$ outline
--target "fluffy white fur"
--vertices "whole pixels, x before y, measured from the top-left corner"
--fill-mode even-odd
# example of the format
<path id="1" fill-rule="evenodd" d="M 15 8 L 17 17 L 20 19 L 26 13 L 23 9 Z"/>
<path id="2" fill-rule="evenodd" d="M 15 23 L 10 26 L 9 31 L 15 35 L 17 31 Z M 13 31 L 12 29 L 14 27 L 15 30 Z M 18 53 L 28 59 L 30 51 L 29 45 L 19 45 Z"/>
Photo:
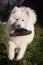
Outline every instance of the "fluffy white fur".
<path id="1" fill-rule="evenodd" d="M 36 22 L 36 20 L 37 18 L 35 13 L 34 10 L 30 9 L 32 8 L 26 7 L 21 7 L 17 8 L 19 7 L 14 7 L 14 9 L 12 11 L 6 26 L 6 30 L 7 42 L 7 50 L 9 59 L 11 59 L 12 60 L 15 56 L 15 54 L 17 50 L 15 51 L 16 48 L 20 49 L 19 50 L 18 54 L 16 59 L 18 60 L 22 59 L 25 53 L 27 46 L 27 45 L 31 43 L 34 37 L 34 25 Z M 20 24 L 22 28 L 24 28 L 28 30 L 31 30 L 33 32 L 31 34 L 24 36 L 11 37 L 10 38 L 9 33 L 13 33 L 15 31 L 11 29 L 11 25 L 16 22 L 15 26 L 15 30 L 17 28 L 17 24 Z M 15 20 L 18 19 L 18 21 Z M 23 20 L 25 21 L 22 21 Z"/>

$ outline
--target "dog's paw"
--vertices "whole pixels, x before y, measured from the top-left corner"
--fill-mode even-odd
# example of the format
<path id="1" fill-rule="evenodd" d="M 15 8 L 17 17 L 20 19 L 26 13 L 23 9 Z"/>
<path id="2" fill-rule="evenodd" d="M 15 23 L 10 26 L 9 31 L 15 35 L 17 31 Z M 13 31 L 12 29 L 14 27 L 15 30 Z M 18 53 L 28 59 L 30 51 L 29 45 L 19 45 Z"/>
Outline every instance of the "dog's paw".
<path id="1" fill-rule="evenodd" d="M 20 56 L 18 55 L 16 59 L 16 60 L 20 60 L 24 57 L 22 56 Z"/>
<path id="2" fill-rule="evenodd" d="M 9 59 L 12 60 L 15 58 L 12 56 L 8 56 Z"/>

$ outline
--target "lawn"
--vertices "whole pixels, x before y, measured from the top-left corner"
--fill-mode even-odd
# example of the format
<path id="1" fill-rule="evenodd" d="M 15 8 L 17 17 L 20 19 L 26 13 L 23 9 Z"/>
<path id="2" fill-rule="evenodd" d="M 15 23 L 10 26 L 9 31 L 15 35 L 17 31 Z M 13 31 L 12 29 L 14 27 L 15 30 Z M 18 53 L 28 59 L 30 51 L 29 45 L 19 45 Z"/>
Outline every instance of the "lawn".
<path id="1" fill-rule="evenodd" d="M 0 44 L 0 60 L 0 65 L 43 65 L 43 31 L 42 27 L 40 27 L 37 23 L 35 26 L 35 35 L 34 39 L 30 45 L 28 45 L 25 55 L 23 59 L 19 61 L 15 61 L 17 60 L 15 59 L 11 61 L 8 59 L 6 52 L 6 46 L 5 48 L 6 41 L 5 30 L 6 26 L 5 25 L 1 25 L 0 23 L 0 43 L 2 42 L 2 44 Z"/>

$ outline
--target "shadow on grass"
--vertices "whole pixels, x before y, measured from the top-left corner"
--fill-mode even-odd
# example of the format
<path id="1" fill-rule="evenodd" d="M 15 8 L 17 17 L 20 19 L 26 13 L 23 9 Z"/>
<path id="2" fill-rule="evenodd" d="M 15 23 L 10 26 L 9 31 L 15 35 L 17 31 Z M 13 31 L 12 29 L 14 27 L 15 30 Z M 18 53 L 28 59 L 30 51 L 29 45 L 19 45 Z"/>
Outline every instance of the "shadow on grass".
<path id="1" fill-rule="evenodd" d="M 5 43 L 0 43 L 0 55 L 3 56 L 7 56 L 6 52 L 6 48 L 4 44 Z M 5 50 L 5 51 L 4 52 L 4 50 Z"/>

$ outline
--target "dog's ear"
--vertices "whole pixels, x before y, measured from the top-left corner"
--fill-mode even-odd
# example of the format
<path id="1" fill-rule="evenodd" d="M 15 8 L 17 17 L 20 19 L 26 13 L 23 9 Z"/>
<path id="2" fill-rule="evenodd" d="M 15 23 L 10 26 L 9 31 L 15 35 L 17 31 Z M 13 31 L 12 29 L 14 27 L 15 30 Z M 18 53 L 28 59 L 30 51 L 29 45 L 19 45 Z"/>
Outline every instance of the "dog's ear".
<path id="1" fill-rule="evenodd" d="M 30 16 L 31 13 L 31 9 L 27 7 L 25 10 L 27 15 Z"/>
<path id="2" fill-rule="evenodd" d="M 15 12 L 19 10 L 19 8 L 15 6 L 12 11 L 12 14 L 16 13 Z"/>
<path id="3" fill-rule="evenodd" d="M 30 18 L 30 22 L 34 24 L 36 23 L 37 17 L 36 12 L 32 9 L 28 7 L 27 7 L 25 11 L 26 11 L 27 16 Z"/>

